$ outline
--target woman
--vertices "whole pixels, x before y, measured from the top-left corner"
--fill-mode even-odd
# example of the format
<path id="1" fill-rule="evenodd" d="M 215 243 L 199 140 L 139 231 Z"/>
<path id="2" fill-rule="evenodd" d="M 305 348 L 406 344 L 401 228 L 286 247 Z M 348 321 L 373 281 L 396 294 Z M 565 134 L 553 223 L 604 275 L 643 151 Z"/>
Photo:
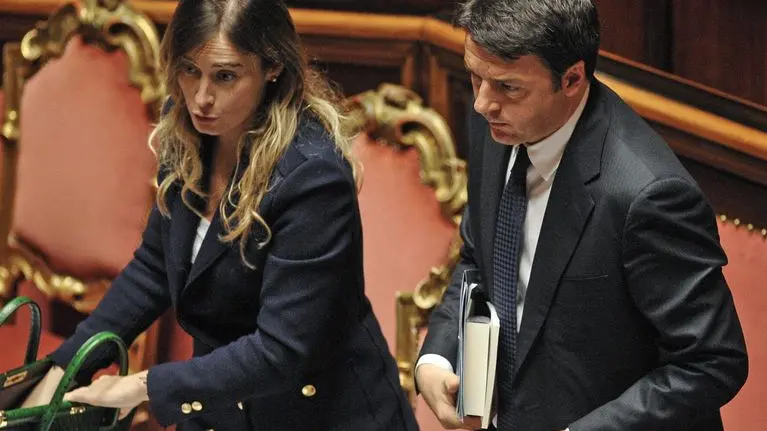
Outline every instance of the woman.
<path id="1" fill-rule="evenodd" d="M 182 430 L 412 430 L 418 428 L 398 382 L 397 370 L 364 292 L 361 225 L 345 118 L 337 111 L 327 84 L 309 71 L 287 9 L 281 0 L 181 0 L 163 38 L 162 53 L 171 100 L 152 138 L 160 165 L 158 200 L 149 217 L 142 244 L 95 311 L 51 357 L 63 367 L 87 338 L 99 331 L 113 331 L 129 343 L 172 305 L 182 327 L 194 338 L 194 359 L 163 364 L 133 375 L 104 377 L 65 396 L 68 400 L 123 409 L 125 413 L 145 400 L 161 425 L 179 424 Z M 34 392 L 26 404 L 42 399 L 63 373 L 57 366 Z M 88 367 L 90 373 L 109 362 L 106 351 Z"/>

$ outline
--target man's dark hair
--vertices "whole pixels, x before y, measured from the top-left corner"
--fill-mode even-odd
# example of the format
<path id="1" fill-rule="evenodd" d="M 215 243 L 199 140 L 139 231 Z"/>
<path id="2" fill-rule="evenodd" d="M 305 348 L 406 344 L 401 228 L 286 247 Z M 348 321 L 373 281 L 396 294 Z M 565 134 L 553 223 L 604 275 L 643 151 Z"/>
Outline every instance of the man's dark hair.
<path id="1" fill-rule="evenodd" d="M 526 55 L 538 56 L 551 71 L 555 90 L 559 89 L 563 73 L 571 66 L 581 60 L 585 63 L 587 78 L 592 80 L 596 64 L 600 40 L 600 28 L 598 14 L 592 0 L 468 0 L 458 5 L 455 21 L 456 25 L 466 30 L 473 42 L 499 58 L 512 61 Z"/>

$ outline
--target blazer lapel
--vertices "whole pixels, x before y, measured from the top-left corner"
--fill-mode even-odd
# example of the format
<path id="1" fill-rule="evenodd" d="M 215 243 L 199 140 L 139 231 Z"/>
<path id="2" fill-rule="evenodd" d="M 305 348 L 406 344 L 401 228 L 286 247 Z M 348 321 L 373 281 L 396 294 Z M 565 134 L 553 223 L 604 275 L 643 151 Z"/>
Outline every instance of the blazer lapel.
<path id="1" fill-rule="evenodd" d="M 222 254 L 230 248 L 230 245 L 219 240 L 224 231 L 223 225 L 220 219 L 220 212 L 217 210 L 214 215 L 209 228 L 202 242 L 201 247 L 193 264 L 192 264 L 190 273 L 186 280 L 184 289 L 188 288 L 200 275 L 203 271 L 210 267 L 217 259 Z"/>
<path id="2" fill-rule="evenodd" d="M 485 137 L 482 166 L 483 176 L 480 200 L 481 204 L 481 220 L 482 226 L 481 235 L 485 275 L 485 285 L 488 290 L 488 294 L 492 298 L 493 282 L 493 252 L 494 236 L 497 220 L 497 212 L 500 199 L 505 183 L 505 172 L 507 168 L 512 147 L 497 143 L 492 139 L 488 130 Z"/>
<path id="3" fill-rule="evenodd" d="M 169 232 L 169 247 L 170 251 L 169 255 L 173 270 L 172 274 L 168 279 L 171 294 L 175 296 L 182 288 L 186 282 L 191 266 L 191 253 L 196 231 L 196 227 L 199 222 L 199 217 L 184 204 L 180 194 L 173 199 Z M 196 197 L 190 196 L 190 200 L 194 203 Z"/>
<path id="4" fill-rule="evenodd" d="M 221 241 L 220 237 L 224 234 L 224 227 L 221 218 L 220 209 L 216 209 L 207 232 L 204 238 L 199 251 L 188 275 L 184 288 L 185 290 L 226 251 L 231 249 L 232 245 Z M 238 163 L 231 174 L 228 185 L 238 182 L 241 178 L 249 162 L 249 152 L 244 149 L 240 155 Z M 209 145 L 205 154 L 206 166 L 211 166 L 213 158 L 212 151 L 214 145 Z M 227 212 L 231 213 L 236 208 L 227 202 Z M 192 236 L 196 234 L 196 223 L 194 228 L 191 232 Z M 208 187 L 206 183 L 205 187 L 205 191 Z M 228 199 L 225 195 L 223 199 Z"/>
<path id="5" fill-rule="evenodd" d="M 604 111 L 599 83 L 592 86 L 588 103 L 564 153 L 555 177 L 542 225 L 527 291 L 523 317 L 518 338 L 516 365 L 517 370 L 522 366 L 544 323 L 564 270 L 578 243 L 595 205 L 586 185 L 599 175 L 601 156 L 609 118 Z"/>

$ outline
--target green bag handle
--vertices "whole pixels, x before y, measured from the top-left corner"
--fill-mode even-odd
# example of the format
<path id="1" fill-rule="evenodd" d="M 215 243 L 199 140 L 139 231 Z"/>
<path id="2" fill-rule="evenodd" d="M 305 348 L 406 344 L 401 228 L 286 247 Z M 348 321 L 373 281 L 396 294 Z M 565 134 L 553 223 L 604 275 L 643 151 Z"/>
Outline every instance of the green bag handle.
<path id="1" fill-rule="evenodd" d="M 26 351 L 24 364 L 28 365 L 36 361 L 39 347 L 41 333 L 42 321 L 40 308 L 33 300 L 27 297 L 16 297 L 4 306 L 0 311 L 0 325 L 4 324 L 18 309 L 25 305 L 29 306 L 31 313 L 31 321 L 29 338 Z"/>
<path id="2" fill-rule="evenodd" d="M 114 343 L 118 349 L 119 375 L 124 376 L 128 374 L 128 351 L 127 347 L 122 339 L 114 333 L 106 332 L 100 332 L 89 338 L 78 351 L 66 369 L 64 374 L 53 396 L 51 401 L 42 417 L 40 431 L 48 431 L 56 418 L 57 415 L 62 409 L 67 410 L 77 406 L 71 403 L 63 401 L 63 397 L 68 390 L 75 377 L 91 353 L 105 343 Z M 120 409 L 115 409 L 114 415 L 107 427 L 112 427 L 116 425 L 119 417 Z"/>

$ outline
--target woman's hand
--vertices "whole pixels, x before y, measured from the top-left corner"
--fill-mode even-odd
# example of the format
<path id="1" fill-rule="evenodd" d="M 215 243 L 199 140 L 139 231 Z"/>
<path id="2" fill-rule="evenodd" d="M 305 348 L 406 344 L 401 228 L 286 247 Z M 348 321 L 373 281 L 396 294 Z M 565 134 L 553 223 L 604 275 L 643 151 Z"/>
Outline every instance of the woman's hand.
<path id="1" fill-rule="evenodd" d="M 117 376 L 105 375 L 100 377 L 88 386 L 77 389 L 65 394 L 64 401 L 77 402 L 97 406 L 121 409 L 120 420 L 128 415 L 132 409 L 148 399 L 147 380 L 148 371 L 144 371 L 126 376 Z"/>

